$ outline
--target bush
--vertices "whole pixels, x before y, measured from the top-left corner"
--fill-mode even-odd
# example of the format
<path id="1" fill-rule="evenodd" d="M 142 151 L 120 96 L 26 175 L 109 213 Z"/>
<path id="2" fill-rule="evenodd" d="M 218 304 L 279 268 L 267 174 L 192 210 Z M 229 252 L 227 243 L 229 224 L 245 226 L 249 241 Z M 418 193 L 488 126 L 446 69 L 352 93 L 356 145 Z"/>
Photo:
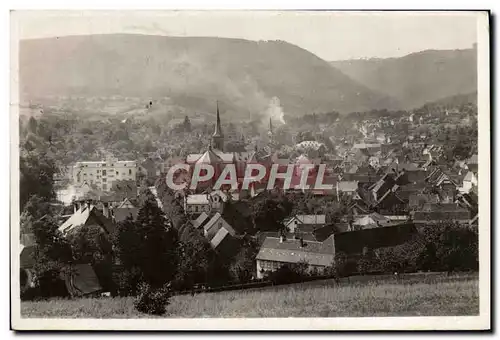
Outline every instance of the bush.
<path id="1" fill-rule="evenodd" d="M 271 281 L 275 284 L 281 284 L 294 283 L 301 282 L 307 275 L 305 268 L 304 269 L 305 265 L 301 263 L 298 263 L 294 265 L 290 264 L 286 264 L 281 267 L 277 270 L 273 272 L 271 272 L 266 276 L 267 280 Z"/>
<path id="2" fill-rule="evenodd" d="M 139 288 L 139 293 L 134 302 L 134 307 L 140 312 L 153 315 L 163 315 L 169 302 L 169 298 L 172 296 L 171 292 L 170 285 L 166 285 L 160 288 L 155 289 L 145 283 L 142 283 Z"/>

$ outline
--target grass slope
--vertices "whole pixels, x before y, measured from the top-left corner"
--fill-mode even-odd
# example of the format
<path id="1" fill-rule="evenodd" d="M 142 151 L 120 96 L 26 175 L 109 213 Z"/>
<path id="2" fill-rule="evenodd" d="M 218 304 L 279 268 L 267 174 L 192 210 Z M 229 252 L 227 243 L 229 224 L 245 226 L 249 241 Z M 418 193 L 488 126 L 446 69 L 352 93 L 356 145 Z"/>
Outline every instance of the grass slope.
<path id="1" fill-rule="evenodd" d="M 479 311 L 479 295 L 477 274 L 463 274 L 459 276 L 420 277 L 410 276 L 398 280 L 388 277 L 375 279 L 369 278 L 362 280 L 352 279 L 339 285 L 330 280 L 319 281 L 293 285 L 255 289 L 251 290 L 201 294 L 194 296 L 175 296 L 168 307 L 165 317 L 182 318 L 211 317 L 349 317 L 376 316 L 444 316 L 477 315 Z M 86 298 L 73 300 L 58 300 L 31 302 L 22 302 L 21 309 L 23 317 L 64 318 L 148 318 L 152 316 L 142 314 L 134 310 L 132 298 Z"/>

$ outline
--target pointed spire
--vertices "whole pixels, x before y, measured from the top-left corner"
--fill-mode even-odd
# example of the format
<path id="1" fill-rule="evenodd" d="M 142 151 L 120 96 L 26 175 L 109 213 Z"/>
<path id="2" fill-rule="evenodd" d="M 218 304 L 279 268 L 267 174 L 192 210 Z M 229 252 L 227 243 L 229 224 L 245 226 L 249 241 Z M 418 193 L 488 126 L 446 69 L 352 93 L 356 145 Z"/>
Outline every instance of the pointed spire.
<path id="1" fill-rule="evenodd" d="M 273 129 L 272 120 L 270 116 L 269 121 L 269 133 L 272 134 L 273 134 Z"/>
<path id="2" fill-rule="evenodd" d="M 217 112 L 216 123 L 215 130 L 213 136 L 220 136 L 224 135 L 222 133 L 220 117 L 218 102 L 218 101 L 216 102 L 217 108 Z"/>

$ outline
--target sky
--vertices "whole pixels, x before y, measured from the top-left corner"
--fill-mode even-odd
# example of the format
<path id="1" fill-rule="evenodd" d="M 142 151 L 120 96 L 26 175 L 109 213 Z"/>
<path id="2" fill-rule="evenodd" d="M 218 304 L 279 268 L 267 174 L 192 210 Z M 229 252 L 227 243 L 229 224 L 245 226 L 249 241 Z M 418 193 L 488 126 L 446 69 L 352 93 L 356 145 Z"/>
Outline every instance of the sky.
<path id="1" fill-rule="evenodd" d="M 337 12 L 315 11 L 306 12 L 236 11 L 104 11 L 19 11 L 14 13 L 13 28 L 20 39 L 26 39 L 87 34 L 129 33 L 176 36 L 213 36 L 254 40 L 283 40 L 304 48 L 327 61 L 364 58 L 377 58 L 397 57 L 428 49 L 459 49 L 470 48 L 477 40 L 476 32 L 477 18 L 474 12 Z"/>

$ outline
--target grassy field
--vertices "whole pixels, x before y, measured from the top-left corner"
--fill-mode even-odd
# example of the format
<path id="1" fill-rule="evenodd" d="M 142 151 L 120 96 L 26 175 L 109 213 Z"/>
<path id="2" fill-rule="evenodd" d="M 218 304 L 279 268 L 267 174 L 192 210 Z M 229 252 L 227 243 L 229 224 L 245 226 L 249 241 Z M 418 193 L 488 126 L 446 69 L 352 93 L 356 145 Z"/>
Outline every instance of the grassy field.
<path id="1" fill-rule="evenodd" d="M 479 315 L 479 295 L 477 274 L 462 274 L 453 276 L 439 275 L 410 275 L 397 279 L 390 277 L 368 277 L 343 279 L 340 285 L 331 280 L 316 281 L 300 284 L 214 293 L 204 293 L 193 296 L 188 295 L 172 297 L 171 302 L 164 317 L 180 318 L 203 317 L 350 317 L 373 316 L 440 316 Z M 135 311 L 133 305 L 133 298 L 85 298 L 72 300 L 57 300 L 30 302 L 21 302 L 22 317 L 65 318 L 131 318 L 152 317 Z"/>

